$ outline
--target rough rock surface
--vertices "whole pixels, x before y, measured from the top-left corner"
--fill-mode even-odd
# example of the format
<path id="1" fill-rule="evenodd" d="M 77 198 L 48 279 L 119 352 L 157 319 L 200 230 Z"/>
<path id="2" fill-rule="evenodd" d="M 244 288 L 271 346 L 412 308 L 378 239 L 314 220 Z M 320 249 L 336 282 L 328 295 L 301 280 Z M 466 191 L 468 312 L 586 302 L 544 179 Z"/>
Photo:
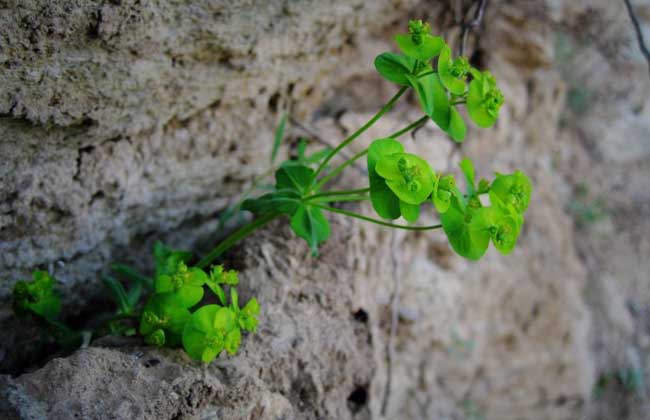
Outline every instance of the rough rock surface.
<path id="1" fill-rule="evenodd" d="M 649 191 L 647 187 L 650 78 L 622 1 L 499 1 L 491 1 L 478 40 L 469 38 L 474 60 L 494 71 L 508 100 L 494 130 L 470 129 L 468 142 L 460 151 L 429 125 L 405 144 L 410 149 L 427 156 L 437 170 L 452 170 L 464 154 L 475 159 L 479 176 L 522 167 L 531 176 L 536 190 L 516 252 L 504 258 L 492 250 L 478 263 L 470 263 L 452 254 L 441 233 L 403 234 L 333 217 L 333 236 L 317 259 L 278 222 L 245 241 L 227 256 L 229 263 L 242 270 L 243 298 L 255 295 L 262 301 L 263 317 L 259 332 L 244 339 L 240 355 L 219 360 L 203 370 L 178 351 L 142 348 L 139 343 L 102 339 L 66 358 L 55 358 L 38 370 L 16 377 L 0 376 L 0 412 L 3 418 L 138 418 L 533 419 L 638 419 L 648 412 L 650 396 L 643 372 L 650 371 Z M 35 267 L 50 267 L 61 281 L 67 302 L 81 305 L 68 314 L 72 320 L 100 295 L 97 277 L 112 260 L 125 260 L 146 267 L 152 242 L 158 239 L 200 251 L 214 241 L 214 215 L 267 167 L 273 127 L 283 110 L 332 141 L 362 124 L 393 89 L 369 76 L 373 55 L 390 47 L 380 30 L 397 21 L 403 27 L 405 14 L 429 16 L 455 40 L 454 10 L 443 1 L 416 6 L 407 2 L 243 2 L 235 7 L 219 2 L 133 2 L 30 1 L 0 9 L 0 79 L 4 87 L 0 94 L 0 278 L 16 279 Z M 0 310 L 0 364 L 6 372 L 28 363 L 9 343 L 25 343 L 31 330 L 15 322 L 4 304 Z M 420 116 L 412 99 L 355 144 L 352 151 Z M 650 10 L 638 0 L 634 4 L 647 28 Z M 337 181 L 342 186 L 359 185 L 355 172 Z M 395 337 L 390 338 L 391 308 L 399 314 Z M 641 377 L 641 383 L 624 382 L 624 371 Z M 0 296 L 6 296 L 12 281 L 0 281 Z M 291 138 L 306 134 L 294 126 Z"/>

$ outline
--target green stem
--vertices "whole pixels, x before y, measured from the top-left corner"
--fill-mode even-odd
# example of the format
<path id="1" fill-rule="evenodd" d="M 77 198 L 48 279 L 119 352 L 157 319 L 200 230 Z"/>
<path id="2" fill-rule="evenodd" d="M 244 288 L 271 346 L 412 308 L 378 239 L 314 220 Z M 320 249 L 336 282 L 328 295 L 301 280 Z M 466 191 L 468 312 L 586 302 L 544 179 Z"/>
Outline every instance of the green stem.
<path id="1" fill-rule="evenodd" d="M 353 163 L 360 158 L 364 156 L 368 153 L 368 149 L 366 148 L 349 159 L 335 169 L 330 173 L 324 177 L 314 186 L 311 189 L 318 191 L 322 186 L 330 180 L 335 177 L 342 172 L 345 168 Z"/>
<path id="2" fill-rule="evenodd" d="M 419 78 L 430 75 L 431 74 L 435 74 L 438 72 L 433 70 L 431 71 L 425 72 L 417 75 L 416 77 Z"/>
<path id="3" fill-rule="evenodd" d="M 234 244 L 252 233 L 259 228 L 281 215 L 278 213 L 269 213 L 257 219 L 255 219 L 234 232 L 227 237 L 214 248 L 202 259 L 195 265 L 201 269 L 206 267 L 217 258 L 230 248 Z"/>
<path id="4" fill-rule="evenodd" d="M 110 266 L 112 270 L 134 281 L 138 284 L 138 283 L 142 284 L 150 290 L 154 289 L 153 288 L 153 280 L 149 277 L 145 276 L 134 269 L 126 265 L 122 264 L 114 264 Z"/>
<path id="5" fill-rule="evenodd" d="M 345 190 L 331 191 L 327 191 L 317 194 L 308 197 L 308 199 L 323 197 L 335 195 L 345 195 L 358 194 L 362 194 L 366 193 L 370 191 L 370 188 L 363 188 L 361 189 Z"/>
<path id="6" fill-rule="evenodd" d="M 328 196 L 324 196 L 318 197 L 312 196 L 308 197 L 303 201 L 311 203 L 316 202 L 318 203 L 321 202 L 333 202 L 356 201 L 365 201 L 371 198 L 367 195 L 343 195 L 339 196 L 335 195 Z"/>
<path id="7" fill-rule="evenodd" d="M 412 123 L 400 130 L 390 135 L 389 137 L 395 139 L 408 132 L 414 129 L 427 122 L 429 118 L 429 116 L 425 115 L 424 116 Z"/>
<path id="8" fill-rule="evenodd" d="M 420 226 L 407 226 L 394 224 L 380 220 L 371 218 L 354 212 L 314 203 L 313 205 L 322 209 L 328 211 L 345 215 L 351 217 L 366 221 L 380 225 L 395 228 L 414 231 L 419 231 L 432 230 L 442 228 L 442 225 Z"/>
<path id="9" fill-rule="evenodd" d="M 459 100 L 461 101 L 451 102 L 450 105 L 452 106 L 461 104 L 465 104 L 466 102 L 466 100 Z"/>
<path id="10" fill-rule="evenodd" d="M 314 175 L 314 181 L 317 177 L 336 154 L 342 149 L 353 141 L 362 134 L 394 106 L 397 101 L 407 90 L 409 86 L 404 86 L 365 124 L 342 142 L 336 148 L 332 150 L 319 166 Z"/>

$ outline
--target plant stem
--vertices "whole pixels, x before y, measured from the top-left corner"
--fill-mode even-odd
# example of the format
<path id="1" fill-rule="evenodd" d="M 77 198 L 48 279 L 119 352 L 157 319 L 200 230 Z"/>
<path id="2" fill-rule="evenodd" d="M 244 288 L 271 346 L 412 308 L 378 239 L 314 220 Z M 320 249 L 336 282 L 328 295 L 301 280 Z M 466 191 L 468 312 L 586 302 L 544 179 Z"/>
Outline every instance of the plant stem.
<path id="1" fill-rule="evenodd" d="M 451 102 L 450 104 L 451 106 L 455 105 L 464 104 L 466 103 L 466 100 L 464 99 L 462 100 L 454 102 Z"/>
<path id="2" fill-rule="evenodd" d="M 363 188 L 361 189 L 345 190 L 331 191 L 327 191 L 317 194 L 308 197 L 308 199 L 317 198 L 335 195 L 345 195 L 358 194 L 362 194 L 366 193 L 370 191 L 370 188 Z"/>
<path id="3" fill-rule="evenodd" d="M 424 116 L 412 123 L 400 130 L 390 135 L 389 137 L 395 139 L 408 132 L 414 129 L 427 122 L 429 118 L 429 116 L 425 115 Z"/>
<path id="4" fill-rule="evenodd" d="M 353 141 L 362 134 L 387 112 L 392 108 L 397 101 L 407 90 L 409 86 L 404 86 L 365 124 L 342 142 L 336 148 L 332 150 L 319 166 L 314 175 L 314 181 L 317 177 L 336 154 L 342 149 Z"/>
<path id="5" fill-rule="evenodd" d="M 330 180 L 342 172 L 345 168 L 353 163 L 360 158 L 364 156 L 368 153 L 368 149 L 366 148 L 349 159 L 339 166 L 334 170 L 326 176 L 319 181 L 312 189 L 317 190 Z M 400 130 L 394 133 L 389 136 L 391 138 L 397 138 L 406 133 L 416 128 L 426 122 L 430 118 L 425 115 L 416 121 L 412 123 Z"/>
<path id="6" fill-rule="evenodd" d="M 418 76 L 415 77 L 419 78 L 433 74 L 437 74 L 437 71 L 432 71 L 434 70 L 426 72 L 416 75 Z"/>
<path id="7" fill-rule="evenodd" d="M 328 196 L 315 197 L 315 196 L 308 197 L 303 201 L 311 203 L 341 202 L 350 201 L 364 201 L 370 199 L 370 196 L 366 195 L 332 195 Z"/>
<path id="8" fill-rule="evenodd" d="M 255 219 L 234 232 L 227 237 L 214 248 L 202 259 L 196 264 L 196 267 L 203 268 L 207 267 L 212 262 L 230 248 L 234 244 L 252 233 L 259 228 L 281 215 L 278 213 L 270 213 Z"/>
<path id="9" fill-rule="evenodd" d="M 321 187 L 330 180 L 342 172 L 345 168 L 353 163 L 360 158 L 364 156 L 368 153 L 368 149 L 366 148 L 352 157 L 346 161 L 320 180 L 316 185 L 311 188 L 316 191 Z"/>
<path id="10" fill-rule="evenodd" d="M 324 205 L 313 203 L 312 205 L 320 208 L 324 210 L 345 215 L 351 217 L 359 219 L 380 225 L 395 228 L 407 230 L 418 231 L 432 230 L 442 228 L 442 225 L 418 226 L 411 226 L 399 225 L 372 218 L 353 212 Z"/>
<path id="11" fill-rule="evenodd" d="M 123 264 L 114 264 L 110 266 L 112 270 L 136 282 L 136 284 L 142 284 L 146 286 L 149 290 L 153 290 L 153 281 L 151 278 L 144 275 L 132 268 Z"/>

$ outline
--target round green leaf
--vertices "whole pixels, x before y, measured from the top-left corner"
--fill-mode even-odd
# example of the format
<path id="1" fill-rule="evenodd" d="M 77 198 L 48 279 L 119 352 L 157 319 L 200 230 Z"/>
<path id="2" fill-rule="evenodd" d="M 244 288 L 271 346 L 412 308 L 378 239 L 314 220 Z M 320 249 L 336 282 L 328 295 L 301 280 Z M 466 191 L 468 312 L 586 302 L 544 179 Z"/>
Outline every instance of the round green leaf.
<path id="1" fill-rule="evenodd" d="M 458 199 L 454 196 L 450 207 L 447 212 L 441 214 L 441 220 L 443 228 L 454 251 L 460 255 L 471 260 L 478 260 L 486 251 L 489 244 L 490 236 L 488 232 L 484 230 L 471 229 L 470 225 L 472 218 L 473 209 L 467 208 L 467 213 L 462 210 L 458 202 Z"/>
<path id="2" fill-rule="evenodd" d="M 217 330 L 224 332 L 224 333 L 236 327 L 236 315 L 232 309 L 228 307 L 223 307 L 218 309 L 216 313 L 214 318 L 213 327 Z"/>
<path id="3" fill-rule="evenodd" d="M 187 282 L 187 284 L 195 286 L 201 286 L 206 283 L 208 279 L 208 275 L 201 269 L 197 267 L 194 267 L 189 269 L 190 276 Z"/>
<path id="4" fill-rule="evenodd" d="M 185 307 L 189 308 L 199 303 L 202 299 L 204 295 L 204 291 L 203 287 L 190 285 L 188 284 L 178 289 L 175 293 L 179 296 Z"/>
<path id="5" fill-rule="evenodd" d="M 386 183 L 399 199 L 409 204 L 418 205 L 425 201 L 429 196 L 433 190 L 433 184 L 434 174 L 429 165 L 426 161 L 416 155 L 405 153 L 399 153 L 382 158 L 377 164 L 375 168 L 378 174 L 386 179 Z"/>
<path id="6" fill-rule="evenodd" d="M 475 231 L 484 231 L 488 233 L 496 249 L 500 252 L 505 255 L 509 254 L 515 246 L 520 232 L 520 227 L 514 218 L 495 207 L 484 207 L 479 209 L 474 213 L 471 224 L 471 229 Z"/>
<path id="7" fill-rule="evenodd" d="M 416 61 L 414 58 L 403 55 L 386 52 L 379 55 L 375 58 L 374 64 L 376 69 L 383 78 L 392 82 L 402 85 L 409 85 L 409 81 L 406 75 L 411 74 L 415 69 Z"/>
<path id="8" fill-rule="evenodd" d="M 159 293 L 152 296 L 147 302 L 144 307 L 140 325 L 140 333 L 146 336 L 158 329 L 163 329 L 173 334 L 181 334 L 190 316 L 190 312 L 182 303 L 179 297 L 173 293 Z"/>
<path id="9" fill-rule="evenodd" d="M 435 177 L 434 190 L 432 194 L 433 203 L 436 209 L 440 214 L 447 212 L 451 204 L 451 200 L 453 195 L 453 187 L 455 187 L 455 181 L 452 175 L 448 175 L 441 177 Z"/>
<path id="10" fill-rule="evenodd" d="M 452 93 L 459 96 L 463 95 L 465 93 L 466 85 L 464 71 L 460 79 L 453 74 L 454 67 L 454 63 L 451 57 L 451 48 L 445 44 L 441 51 L 438 61 L 438 71 L 440 79 L 443 85 Z M 466 63 L 465 59 L 464 63 Z"/>
<path id="11" fill-rule="evenodd" d="M 395 40 L 399 48 L 405 55 L 425 62 L 439 55 L 444 45 L 444 40 L 438 36 L 432 36 L 429 34 L 421 34 L 421 43 L 417 45 L 414 43 L 411 35 L 396 35 Z"/>
<path id="12" fill-rule="evenodd" d="M 214 325 L 215 316 L 220 307 L 217 305 L 207 305 L 200 308 L 192 314 L 183 331 L 182 338 L 183 347 L 189 356 L 196 360 L 204 360 L 204 354 L 209 355 L 215 355 L 211 358 L 214 359 L 222 349 L 217 345 L 208 346 L 208 344 L 213 344 L 217 341 L 218 333 Z M 205 353 L 205 349 L 212 346 L 212 349 Z M 211 338 L 210 342 L 207 338 Z"/>
<path id="13" fill-rule="evenodd" d="M 532 190 L 532 184 L 529 178 L 522 172 L 518 170 L 512 174 L 506 175 L 498 174 L 495 180 L 492 182 L 489 193 L 491 202 L 496 205 L 499 205 L 503 207 L 512 206 L 518 213 L 523 214 L 528 207 Z"/>
<path id="14" fill-rule="evenodd" d="M 470 82 L 467 100 L 467 109 L 470 117 L 480 128 L 488 128 L 493 126 L 496 121 L 496 117 L 491 116 L 487 111 L 483 104 L 482 83 L 480 80 L 475 79 Z"/>

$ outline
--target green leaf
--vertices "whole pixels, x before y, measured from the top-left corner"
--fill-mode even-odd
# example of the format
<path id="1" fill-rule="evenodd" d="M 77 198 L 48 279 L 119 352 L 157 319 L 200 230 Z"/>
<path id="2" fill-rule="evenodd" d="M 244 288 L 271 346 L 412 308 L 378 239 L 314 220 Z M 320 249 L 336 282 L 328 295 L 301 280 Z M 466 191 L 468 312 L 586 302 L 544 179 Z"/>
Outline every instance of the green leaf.
<path id="1" fill-rule="evenodd" d="M 410 84 L 407 75 L 411 74 L 415 69 L 417 60 L 411 57 L 387 52 L 379 55 L 375 58 L 374 64 L 376 69 L 383 78 L 389 81 L 406 86 Z"/>
<path id="2" fill-rule="evenodd" d="M 177 271 L 180 263 L 184 263 L 190 260 L 192 256 L 190 252 L 178 250 L 172 250 L 159 241 L 157 241 L 154 246 L 155 268 L 155 276 L 157 277 L 164 274 L 169 275 L 175 274 Z"/>
<path id="3" fill-rule="evenodd" d="M 462 210 L 457 197 L 454 196 L 450 207 L 447 212 L 441 214 L 441 220 L 443 228 L 454 251 L 460 255 L 471 260 L 477 260 L 484 254 L 488 247 L 490 238 L 489 233 L 483 230 L 470 228 L 473 209 L 467 207 L 467 213 Z"/>
<path id="4" fill-rule="evenodd" d="M 300 138 L 298 143 L 297 146 L 297 152 L 298 154 L 297 159 L 300 163 L 305 157 L 305 155 L 307 144 L 307 140 L 304 138 Z"/>
<path id="5" fill-rule="evenodd" d="M 201 269 L 197 267 L 193 267 L 188 270 L 189 276 L 187 282 L 187 284 L 194 286 L 201 286 L 206 283 L 208 279 L 208 275 Z"/>
<path id="6" fill-rule="evenodd" d="M 153 295 L 144 306 L 140 324 L 140 334 L 146 336 L 158 329 L 162 329 L 172 335 L 180 336 L 190 316 L 189 310 L 185 307 L 180 299 L 176 294 L 170 293 L 159 293 Z"/>
<path id="7" fill-rule="evenodd" d="M 511 205 L 518 213 L 523 214 L 528 207 L 532 190 L 532 184 L 529 178 L 522 172 L 518 170 L 512 174 L 506 175 L 497 174 L 496 179 L 492 182 L 489 193 L 491 204 L 506 208 Z"/>
<path id="8" fill-rule="evenodd" d="M 478 194 L 485 194 L 489 192 L 490 188 L 490 182 L 487 180 L 483 178 L 479 181 L 478 188 Z"/>
<path id="9" fill-rule="evenodd" d="M 411 223 L 416 222 L 419 216 L 419 205 L 410 204 L 400 200 L 399 204 L 401 213 L 405 220 Z"/>
<path id="10" fill-rule="evenodd" d="M 402 144 L 394 139 L 387 138 L 385 139 L 376 139 L 369 147 L 367 160 L 370 189 L 370 196 L 373 207 L 380 217 L 393 220 L 399 218 L 401 214 L 399 203 L 399 199 L 386 184 L 384 178 L 377 174 L 375 168 L 378 161 L 387 156 L 397 153 L 402 153 L 404 149 Z"/>
<path id="11" fill-rule="evenodd" d="M 128 279 L 130 286 L 127 291 L 127 299 L 130 307 L 135 307 L 139 301 L 142 294 L 143 289 L 153 289 L 153 280 L 150 278 L 140 273 L 136 270 L 124 264 L 111 264 L 111 270 L 112 270 Z"/>
<path id="12" fill-rule="evenodd" d="M 201 354 L 201 361 L 204 363 L 209 363 L 213 361 L 219 354 L 223 349 L 223 346 L 217 346 L 213 347 L 208 347 L 204 348 L 202 353 Z"/>
<path id="13" fill-rule="evenodd" d="M 286 166 L 286 165 L 279 168 L 275 173 L 276 183 L 276 190 L 280 191 L 285 190 L 296 191 L 302 196 L 309 187 L 313 179 L 314 174 L 314 170 L 306 166 L 296 165 Z"/>
<path id="14" fill-rule="evenodd" d="M 231 308 L 227 307 L 219 308 L 215 315 L 213 325 L 215 329 L 224 333 L 228 332 L 237 326 L 237 318 L 235 312 Z"/>
<path id="15" fill-rule="evenodd" d="M 432 196 L 434 205 L 439 213 L 444 213 L 450 208 L 452 196 L 454 195 L 455 181 L 452 175 L 446 175 L 435 180 L 434 190 Z"/>
<path id="16" fill-rule="evenodd" d="M 400 200 L 409 204 L 418 205 L 425 201 L 429 196 L 433 190 L 433 184 L 434 174 L 429 165 L 426 161 L 416 155 L 405 153 L 399 153 L 383 157 L 377 164 L 375 169 L 380 176 L 386 179 L 386 184 Z"/>
<path id="17" fill-rule="evenodd" d="M 295 234 L 308 242 L 313 256 L 318 255 L 318 245 L 328 239 L 330 234 L 330 228 L 327 220 L 320 209 L 309 205 L 300 205 L 290 220 L 290 225 Z"/>
<path id="18" fill-rule="evenodd" d="M 104 284 L 109 290 L 111 296 L 117 305 L 121 314 L 130 314 L 133 309 L 131 305 L 127 294 L 122 284 L 116 279 L 112 277 L 108 276 L 103 276 L 102 280 Z"/>
<path id="19" fill-rule="evenodd" d="M 454 95 L 461 96 L 465 93 L 466 85 L 465 80 L 466 74 L 469 70 L 469 65 L 464 57 L 459 57 L 455 62 L 451 57 L 451 50 L 449 46 L 445 45 L 442 49 L 438 62 L 438 71 L 440 79 L 443 85 Z"/>
<path id="20" fill-rule="evenodd" d="M 503 95 L 496 85 L 494 77 L 488 72 L 479 73 L 473 69 L 471 74 L 475 77 L 470 84 L 467 100 L 467 109 L 470 117 L 479 127 L 486 128 L 492 127 L 497 119 L 500 108 L 504 101 Z"/>
<path id="21" fill-rule="evenodd" d="M 435 73 L 431 73 L 420 77 L 414 76 L 407 76 L 418 96 L 419 101 L 423 111 L 427 115 L 444 131 L 448 131 L 451 115 L 451 110 L 449 101 L 446 90 Z"/>
<path id="22" fill-rule="evenodd" d="M 467 131 L 465 123 L 462 117 L 455 107 L 451 107 L 450 112 L 450 119 L 449 126 L 447 131 L 451 138 L 458 143 L 462 143 L 466 136 L 466 131 Z"/>
<path id="23" fill-rule="evenodd" d="M 177 295 L 186 307 L 190 307 L 195 305 L 202 299 L 204 292 L 202 285 L 208 280 L 208 276 L 200 269 L 195 267 L 190 269 L 183 262 L 179 263 L 177 271 L 172 275 L 161 275 L 156 277 L 154 281 L 154 289 L 156 293 L 173 293 Z"/>
<path id="24" fill-rule="evenodd" d="M 472 162 L 469 158 L 463 158 L 459 164 L 460 167 L 464 175 L 466 180 L 466 184 L 467 192 L 468 196 L 471 197 L 475 195 L 475 171 L 474 166 Z"/>
<path id="25" fill-rule="evenodd" d="M 204 290 L 202 286 L 185 285 L 177 290 L 175 293 L 180 297 L 185 307 L 189 308 L 199 303 L 202 299 L 204 295 Z"/>
<path id="26" fill-rule="evenodd" d="M 221 309 L 218 305 L 205 305 L 192 314 L 185 326 L 182 336 L 182 341 L 183 347 L 188 355 L 193 359 L 208 363 L 218 356 L 224 347 L 224 336 L 216 330 L 214 323 L 217 312 Z"/>
<path id="27" fill-rule="evenodd" d="M 242 209 L 249 211 L 257 215 L 262 215 L 270 213 L 278 213 L 290 215 L 295 213 L 296 209 L 301 203 L 300 196 L 298 192 L 291 190 L 283 190 L 270 193 L 254 199 L 247 199 L 242 204 Z"/>
<path id="28" fill-rule="evenodd" d="M 515 246 L 520 232 L 520 227 L 516 220 L 508 214 L 495 207 L 484 207 L 476 210 L 472 218 L 471 225 L 471 229 L 475 231 L 483 231 L 488 233 L 496 249 L 500 252 L 505 255 L 509 254 Z"/>
<path id="29" fill-rule="evenodd" d="M 210 282 L 207 283 L 208 286 L 219 299 L 220 303 L 225 306 L 227 303 L 225 293 L 222 287 L 218 284 Z"/>
<path id="30" fill-rule="evenodd" d="M 271 165 L 275 162 L 279 148 L 284 136 L 285 126 L 288 114 L 286 112 L 283 113 L 277 128 L 275 134 L 274 142 L 271 155 Z"/>
<path id="31" fill-rule="evenodd" d="M 328 147 L 325 148 L 310 155 L 304 158 L 302 162 L 306 165 L 311 165 L 320 163 L 332 150 L 332 148 Z"/>
<path id="32" fill-rule="evenodd" d="M 439 36 L 432 36 L 428 34 L 422 34 L 422 39 L 419 45 L 414 43 L 411 35 L 400 35 L 395 35 L 395 40 L 400 50 L 408 56 L 425 62 L 439 55 L 444 45 L 444 40 Z"/>
<path id="33" fill-rule="evenodd" d="M 236 354 L 241 342 L 241 333 L 238 327 L 234 329 L 230 330 L 227 334 L 225 338 L 225 348 L 228 354 L 232 355 Z"/>
<path id="34" fill-rule="evenodd" d="M 238 313 L 238 323 L 239 327 L 250 332 L 254 332 L 256 330 L 258 323 L 257 316 L 260 312 L 260 308 L 257 299 L 253 298 L 247 302 L 247 303 Z"/>
<path id="35" fill-rule="evenodd" d="M 253 316 L 259 315 L 260 311 L 260 307 L 258 302 L 257 302 L 256 298 L 251 298 L 247 303 L 242 309 L 243 312 L 248 315 Z"/>
<path id="36" fill-rule="evenodd" d="M 474 79 L 470 83 L 467 101 L 467 109 L 470 117 L 480 128 L 488 128 L 494 125 L 496 118 L 489 115 L 483 105 L 482 84 L 479 80 Z"/>
<path id="37" fill-rule="evenodd" d="M 213 266 L 208 280 L 217 284 L 237 285 L 239 283 L 238 274 L 237 270 L 225 270 L 223 265 L 217 265 Z"/>
<path id="38" fill-rule="evenodd" d="M 37 270 L 32 273 L 32 282 L 19 281 L 14 285 L 12 298 L 13 302 L 13 308 L 17 315 L 22 315 L 28 312 L 31 312 L 48 320 L 52 320 L 59 314 L 61 307 L 60 297 L 54 292 L 54 279 L 50 277 L 47 272 Z"/>

